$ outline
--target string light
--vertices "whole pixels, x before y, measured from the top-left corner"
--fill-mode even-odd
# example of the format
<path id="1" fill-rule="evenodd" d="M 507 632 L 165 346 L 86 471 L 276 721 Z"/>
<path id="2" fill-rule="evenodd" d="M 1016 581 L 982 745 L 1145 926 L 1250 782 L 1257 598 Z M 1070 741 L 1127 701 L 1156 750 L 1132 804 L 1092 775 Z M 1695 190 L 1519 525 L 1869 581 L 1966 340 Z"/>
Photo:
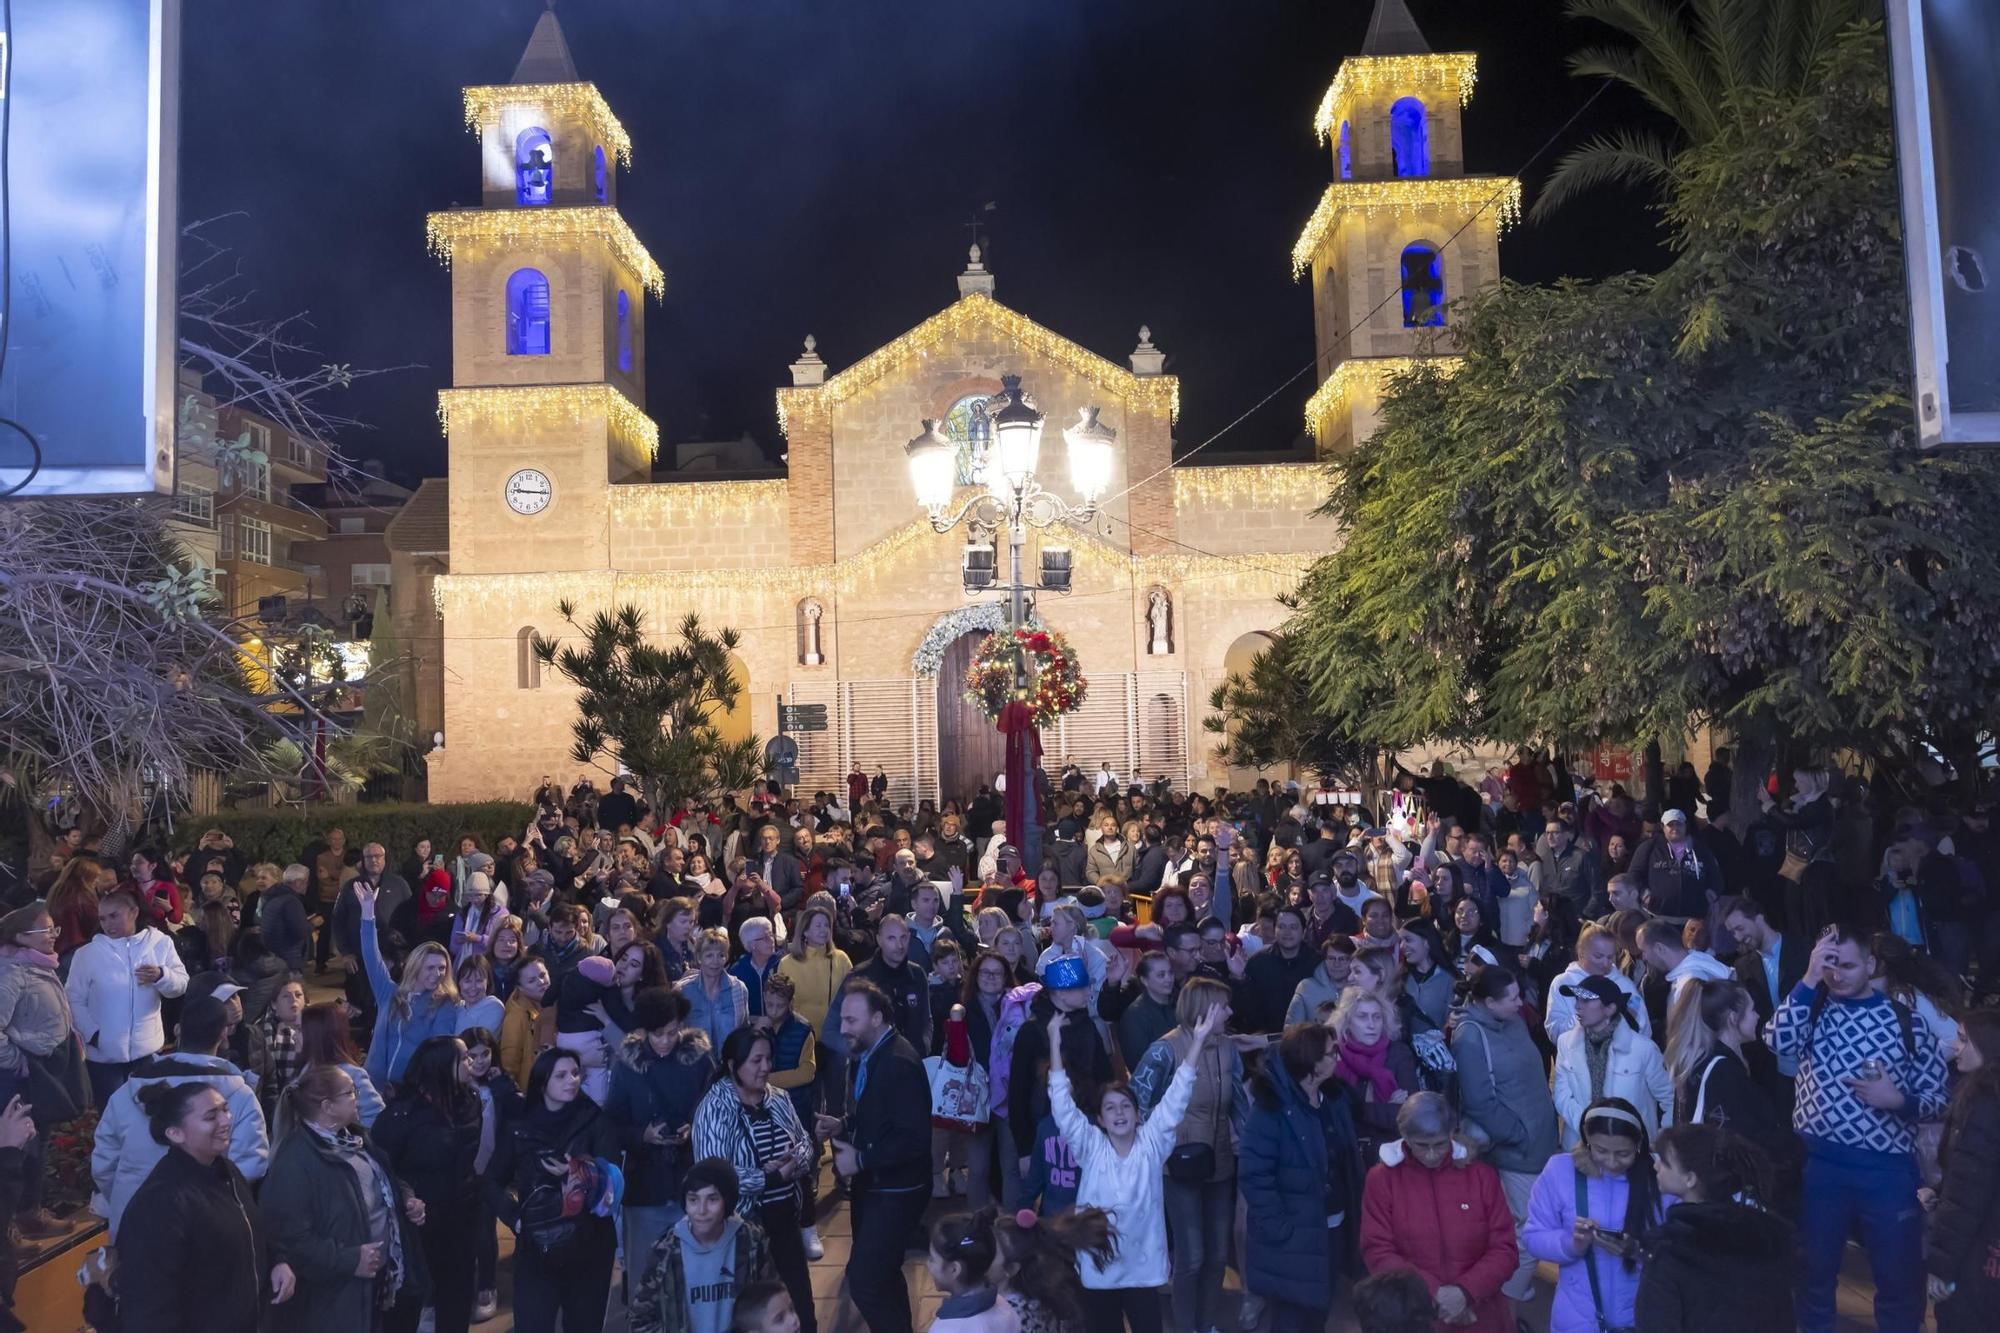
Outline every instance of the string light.
<path id="1" fill-rule="evenodd" d="M 1281 505 L 1315 505 L 1325 497 L 1330 485 L 1323 464 L 1313 463 L 1179 467 L 1174 472 L 1175 502 L 1178 509 L 1207 506 L 1270 507 Z"/>
<path id="2" fill-rule="evenodd" d="M 1522 192 L 1518 179 L 1478 176 L 1442 178 L 1406 178 L 1376 181 L 1338 181 L 1330 184 L 1294 246 L 1292 261 L 1294 279 L 1304 276 L 1324 239 L 1345 215 L 1410 214 L 1426 209 L 1463 210 L 1475 213 L 1492 204 L 1501 231 L 1520 219 Z"/>
<path id="3" fill-rule="evenodd" d="M 1470 100 L 1476 80 L 1476 56 L 1470 52 L 1395 56 L 1355 57 L 1344 60 L 1315 112 L 1313 126 L 1318 142 L 1325 144 L 1351 100 L 1383 93 L 1404 94 L 1428 88 L 1456 98 L 1461 108 Z"/>
<path id="4" fill-rule="evenodd" d="M 1372 387 L 1378 397 L 1391 376 L 1408 373 L 1420 366 L 1435 366 L 1447 375 L 1455 372 L 1464 362 L 1461 356 L 1438 356 L 1426 357 L 1392 356 L 1349 359 L 1341 362 L 1310 398 L 1305 408 L 1305 425 L 1317 438 L 1325 439 L 1323 423 L 1343 409 L 1353 388 L 1364 383 Z"/>
<path id="5" fill-rule="evenodd" d="M 471 414 L 512 428 L 554 423 L 580 425 L 601 416 L 612 433 L 644 447 L 649 457 L 658 456 L 659 426 L 617 388 L 602 383 L 446 389 L 439 393 L 438 414 L 441 427 L 448 436 L 453 416 Z"/>
<path id="6" fill-rule="evenodd" d="M 1163 411 L 1177 421 L 1180 403 L 1178 376 L 1138 376 L 1002 305 L 985 292 L 970 292 L 941 312 L 815 387 L 778 390 L 777 411 L 781 426 L 788 430 L 790 417 L 810 402 L 820 403 L 828 411 L 913 360 L 927 356 L 966 333 L 971 326 L 982 324 L 1025 350 L 1049 359 L 1103 390 L 1129 401 L 1143 411 Z"/>
<path id="7" fill-rule="evenodd" d="M 593 130 L 595 141 L 615 150 L 619 163 L 628 168 L 632 165 L 632 142 L 594 83 L 574 83 L 519 85 L 486 85 L 463 88 L 464 115 L 468 129 L 477 133 L 484 124 L 500 124 L 506 112 L 518 111 L 535 120 L 582 122 Z"/>
<path id="8" fill-rule="evenodd" d="M 445 574 L 433 580 L 433 603 L 440 616 L 460 612 L 548 607 L 565 598 L 592 605 L 642 599 L 686 602 L 732 595 L 743 598 L 845 595 L 884 588 L 884 577 L 908 567 L 912 553 L 926 546 L 940 547 L 925 559 L 955 558 L 960 541 L 951 534 L 935 534 L 927 519 L 918 519 L 842 560 L 795 566 L 639 572 L 612 570 L 502 574 Z M 1141 586 L 1227 577 L 1240 583 L 1261 581 L 1282 591 L 1297 581 L 1317 550 L 1286 556 L 1220 556 L 1180 553 L 1140 557 L 1084 531 L 1066 533 L 1078 563 L 1111 579 L 1130 580 Z M 685 490 L 688 484 L 612 489 L 615 497 L 621 489 Z"/>
<path id="9" fill-rule="evenodd" d="M 518 249 L 581 240 L 601 240 L 610 248 L 615 258 L 639 277 L 648 292 L 658 299 L 664 296 L 664 274 L 616 209 L 608 205 L 582 205 L 578 206 L 494 209 L 461 209 L 427 215 L 427 247 L 449 267 L 459 250 L 474 247 Z"/>
<path id="10" fill-rule="evenodd" d="M 635 528 L 675 527 L 692 524 L 747 523 L 765 520 L 786 505 L 788 483 L 783 478 L 770 480 L 672 483 L 615 486 L 611 490 L 613 525 Z"/>

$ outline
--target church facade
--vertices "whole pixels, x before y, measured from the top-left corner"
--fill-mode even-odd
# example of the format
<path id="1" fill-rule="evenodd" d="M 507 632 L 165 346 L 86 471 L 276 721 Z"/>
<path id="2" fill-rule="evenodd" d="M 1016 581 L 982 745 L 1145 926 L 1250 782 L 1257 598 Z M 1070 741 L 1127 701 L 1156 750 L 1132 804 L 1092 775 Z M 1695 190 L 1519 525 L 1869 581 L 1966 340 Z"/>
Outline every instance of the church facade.
<path id="1" fill-rule="evenodd" d="M 973 649 L 1005 620 L 1004 592 L 964 593 L 965 530 L 936 534 L 907 477 L 904 446 L 932 420 L 969 460 L 1003 375 L 1014 375 L 1046 419 L 1043 483 L 1062 493 L 1059 432 L 1089 407 L 1116 433 L 1111 485 L 1095 521 L 1038 530 L 1023 567 L 1032 582 L 1042 553 L 1069 551 L 1070 591 L 1036 594 L 1034 614 L 1072 640 L 1089 683 L 1086 705 L 1043 733 L 1047 761 L 1205 787 L 1248 777 L 1219 769 L 1204 721 L 1212 688 L 1246 666 L 1287 614 L 1278 600 L 1338 535 L 1315 513 L 1343 443 L 1365 433 L 1380 361 L 1357 376 L 1348 360 L 1383 356 L 1378 330 L 1402 357 L 1435 353 L 1432 269 L 1418 264 L 1416 304 L 1386 300 L 1363 320 L 1354 316 L 1391 273 L 1405 287 L 1410 228 L 1382 225 L 1383 207 L 1348 193 L 1307 228 L 1322 362 L 1308 422 L 1322 442 L 1320 459 L 1272 465 L 1175 466 L 1171 450 L 1180 389 L 1146 331 L 1117 359 L 1081 347 L 1003 304 L 975 246 L 953 300 L 891 343 L 839 369 L 824 363 L 809 337 L 775 398 L 787 445 L 787 476 L 757 481 L 655 480 L 651 468 L 659 432 L 645 413 L 644 308 L 660 272 L 617 211 L 617 168 L 629 141 L 596 87 L 579 79 L 553 14 L 544 14 L 512 83 L 466 89 L 465 109 L 482 147 L 483 207 L 431 215 L 430 242 L 452 270 L 453 380 L 439 401 L 449 440 L 448 571 L 434 581 L 444 743 L 428 757 L 432 800 L 520 797 L 546 773 L 569 779 L 582 770 L 568 755 L 575 694 L 528 650 L 529 636 L 577 637 L 556 608 L 571 600 L 578 623 L 611 606 L 634 605 L 663 642 L 687 613 L 738 633 L 742 706 L 717 722 L 726 734 L 775 734 L 780 704 L 824 706 L 826 730 L 797 733 L 801 786 L 835 789 L 852 766 L 887 770 L 894 800 L 961 796 L 1000 770 L 1001 741 L 961 691 Z M 1338 78 L 1368 89 L 1338 102 L 1350 125 L 1381 111 L 1380 153 L 1351 128 L 1333 142 L 1340 185 L 1397 165 L 1388 148 L 1390 107 L 1420 97 L 1439 168 L 1456 167 L 1457 95 L 1399 53 L 1349 59 Z M 1454 226 L 1487 246 L 1452 282 L 1493 277 L 1490 226 L 1429 195 L 1413 225 L 1437 252 Z M 1385 61 L 1411 70 L 1408 88 L 1370 65 Z"/>

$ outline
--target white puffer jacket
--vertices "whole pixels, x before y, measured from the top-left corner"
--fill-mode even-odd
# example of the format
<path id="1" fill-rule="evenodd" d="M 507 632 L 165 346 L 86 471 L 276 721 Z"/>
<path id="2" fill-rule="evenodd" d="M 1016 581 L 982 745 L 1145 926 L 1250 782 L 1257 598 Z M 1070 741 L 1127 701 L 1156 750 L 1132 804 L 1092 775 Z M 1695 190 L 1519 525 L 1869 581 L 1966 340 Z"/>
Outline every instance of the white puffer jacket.
<path id="1" fill-rule="evenodd" d="M 183 995 L 190 979 L 171 939 L 158 929 L 148 927 L 122 940 L 99 935 L 73 953 L 66 987 L 72 1009 L 74 1025 L 83 1040 L 86 1060 L 109 1063 L 126 1063 L 158 1053 L 166 1043 L 160 1010 L 162 998 Z M 139 967 L 150 964 L 161 969 L 162 976 L 150 985 L 140 985 L 134 974 Z"/>

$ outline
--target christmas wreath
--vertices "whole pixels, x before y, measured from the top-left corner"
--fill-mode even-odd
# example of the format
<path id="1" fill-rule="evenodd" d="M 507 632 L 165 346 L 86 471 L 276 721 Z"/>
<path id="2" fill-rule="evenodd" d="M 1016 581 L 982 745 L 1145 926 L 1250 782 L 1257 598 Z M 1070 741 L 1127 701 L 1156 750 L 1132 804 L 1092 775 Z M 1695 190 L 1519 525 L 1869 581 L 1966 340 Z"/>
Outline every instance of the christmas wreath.
<path id="1" fill-rule="evenodd" d="M 967 670 L 965 698 L 981 707 L 988 717 L 998 722 L 1003 709 L 1016 699 L 1014 687 L 1016 645 L 1027 655 L 1031 685 L 1024 699 L 1032 708 L 1034 725 L 1045 728 L 1062 715 L 1079 710 L 1088 689 L 1073 648 L 1061 634 L 1044 629 L 1027 628 L 1011 631 L 1001 630 L 988 634 Z"/>

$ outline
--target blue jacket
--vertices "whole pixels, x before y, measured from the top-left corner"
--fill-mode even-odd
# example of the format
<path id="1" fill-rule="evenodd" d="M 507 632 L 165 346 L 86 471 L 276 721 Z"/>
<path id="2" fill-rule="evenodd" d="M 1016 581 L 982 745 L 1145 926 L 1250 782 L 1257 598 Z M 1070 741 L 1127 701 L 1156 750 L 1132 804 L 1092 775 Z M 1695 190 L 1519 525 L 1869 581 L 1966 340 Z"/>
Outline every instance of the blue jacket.
<path id="1" fill-rule="evenodd" d="M 663 1122 L 671 1134 L 691 1125 L 694 1111 L 708 1089 L 715 1066 L 708 1039 L 699 1028 L 684 1027 L 681 1040 L 665 1059 L 655 1056 L 646 1031 L 634 1031 L 626 1036 L 614 1061 L 604 1112 L 616 1127 L 624 1151 L 625 1203 L 634 1207 L 681 1203 L 682 1181 L 691 1160 L 690 1141 L 662 1146 L 644 1143 L 644 1132 L 651 1123 Z"/>
<path id="2" fill-rule="evenodd" d="M 762 989 L 764 980 L 778 970 L 778 965 L 784 955 L 782 951 L 774 950 L 761 972 L 746 952 L 727 967 L 727 973 L 743 983 L 748 994 L 748 1012 L 753 1018 L 762 1014 Z"/>
<path id="3" fill-rule="evenodd" d="M 1320 1107 L 1314 1108 L 1273 1050 L 1258 1073 L 1238 1152 L 1238 1182 L 1247 1210 L 1245 1285 L 1250 1292 L 1313 1308 L 1326 1309 L 1333 1301 L 1335 1243 L 1359 1234 L 1358 1142 L 1346 1103 L 1335 1085 L 1323 1090 Z M 1326 1223 L 1335 1214 L 1346 1215 L 1338 1233 Z"/>
<path id="4" fill-rule="evenodd" d="M 377 1016 L 364 1067 L 378 1088 L 397 1082 L 417 1047 L 430 1036 L 456 1036 L 462 1006 L 456 1003 L 440 1004 L 430 995 L 414 997 L 408 1018 L 397 1018 L 393 1002 L 398 988 L 380 953 L 376 922 L 371 918 L 361 921 L 361 957 L 377 1004 Z"/>

